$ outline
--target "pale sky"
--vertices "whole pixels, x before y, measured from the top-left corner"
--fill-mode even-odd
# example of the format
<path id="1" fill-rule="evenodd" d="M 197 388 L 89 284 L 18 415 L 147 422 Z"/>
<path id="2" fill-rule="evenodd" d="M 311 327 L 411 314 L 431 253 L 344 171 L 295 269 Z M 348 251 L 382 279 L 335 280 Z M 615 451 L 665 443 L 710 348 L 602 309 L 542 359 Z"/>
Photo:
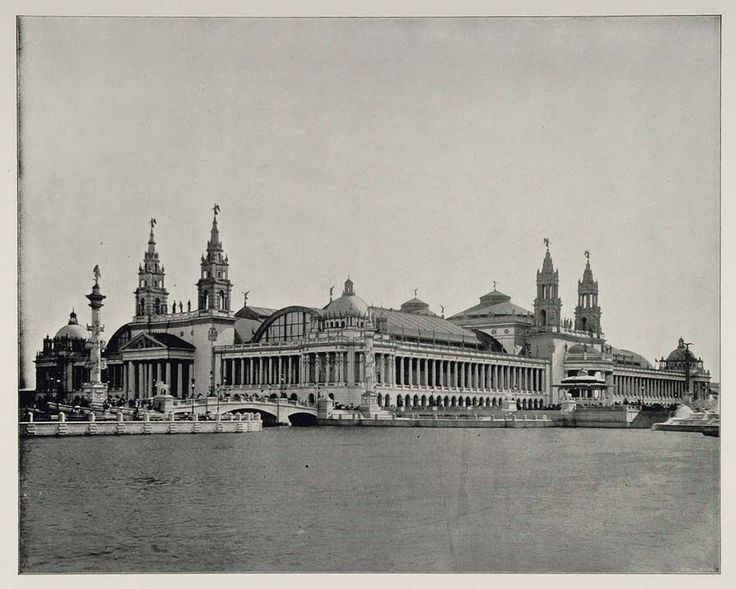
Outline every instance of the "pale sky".
<path id="1" fill-rule="evenodd" d="M 195 301 L 200 256 L 208 239 L 213 203 L 220 203 L 219 225 L 239 308 L 243 290 L 250 290 L 249 304 L 277 308 L 292 304 L 324 306 L 333 284 L 339 293 L 348 271 L 365 301 L 395 308 L 418 293 L 437 313 L 441 303 L 449 316 L 477 303 L 493 282 L 516 303 L 531 310 L 547 235 L 559 274 L 564 316 L 572 318 L 587 248 L 599 287 L 603 327 L 610 344 L 656 358 L 667 355 L 683 335 L 719 381 L 719 19 L 703 17 L 647 18 L 351 19 L 211 19 L 23 18 L 20 61 L 21 129 L 21 317 L 25 386 L 33 386 L 33 358 L 44 337 L 65 324 L 72 306 L 86 322 L 93 265 L 101 266 L 106 336 L 133 317 L 137 269 L 146 247 L 149 217 L 157 217 L 156 237 L 171 300 Z"/>

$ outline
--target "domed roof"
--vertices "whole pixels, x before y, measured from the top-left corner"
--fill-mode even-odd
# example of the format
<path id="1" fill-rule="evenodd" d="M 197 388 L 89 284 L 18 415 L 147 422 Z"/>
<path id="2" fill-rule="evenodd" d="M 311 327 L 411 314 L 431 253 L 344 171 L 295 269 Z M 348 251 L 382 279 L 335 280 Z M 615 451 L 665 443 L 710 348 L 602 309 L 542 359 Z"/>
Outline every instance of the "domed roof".
<path id="1" fill-rule="evenodd" d="M 367 303 L 360 297 L 355 294 L 353 287 L 353 282 L 348 278 L 345 283 L 343 295 L 337 299 L 329 303 L 325 310 L 326 316 L 331 317 L 360 316 L 367 316 L 369 311 Z"/>
<path id="2" fill-rule="evenodd" d="M 400 311 L 410 313 L 430 313 L 428 304 L 415 296 L 415 297 L 403 303 L 400 308 Z"/>
<path id="3" fill-rule="evenodd" d="M 568 349 L 568 353 L 579 354 L 581 354 L 587 351 L 588 351 L 587 346 L 577 343 L 579 344 L 575 344 Z"/>
<path id="4" fill-rule="evenodd" d="M 53 339 L 59 339 L 65 337 L 73 339 L 82 339 L 86 340 L 88 337 L 87 329 L 85 327 L 78 324 L 76 313 L 72 311 L 69 319 L 68 324 L 59 329 Z"/>
<path id="5" fill-rule="evenodd" d="M 678 347 L 671 352 L 667 358 L 668 363 L 686 362 L 686 360 L 692 362 L 696 361 L 694 354 L 688 349 L 687 345 L 681 336 L 678 343 Z"/>

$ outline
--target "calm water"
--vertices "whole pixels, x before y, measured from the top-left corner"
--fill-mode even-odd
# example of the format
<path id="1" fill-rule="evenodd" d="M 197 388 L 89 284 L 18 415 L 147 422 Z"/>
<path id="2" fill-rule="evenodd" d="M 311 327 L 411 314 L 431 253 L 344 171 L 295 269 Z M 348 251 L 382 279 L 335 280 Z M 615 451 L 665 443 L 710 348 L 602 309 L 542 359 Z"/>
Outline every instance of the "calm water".
<path id="1" fill-rule="evenodd" d="M 719 566 L 719 441 L 696 434 L 643 431 L 553 429 L 539 430 L 281 428 L 248 435 L 185 435 L 21 440 L 21 570 L 25 572 L 350 571 L 379 572 L 422 571 L 557 572 L 574 571 L 715 571 Z"/>

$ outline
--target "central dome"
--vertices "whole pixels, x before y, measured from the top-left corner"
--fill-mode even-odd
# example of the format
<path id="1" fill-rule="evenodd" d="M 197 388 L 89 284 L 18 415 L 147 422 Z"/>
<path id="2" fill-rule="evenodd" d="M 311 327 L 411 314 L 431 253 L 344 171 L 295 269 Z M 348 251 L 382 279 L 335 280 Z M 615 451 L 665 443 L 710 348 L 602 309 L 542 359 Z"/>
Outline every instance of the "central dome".
<path id="1" fill-rule="evenodd" d="M 680 362 L 685 363 L 686 361 L 693 362 L 697 361 L 694 354 L 690 351 L 685 343 L 683 338 L 679 338 L 678 347 L 670 353 L 667 359 L 667 363 L 678 363 Z"/>
<path id="2" fill-rule="evenodd" d="M 355 294 L 353 287 L 353 282 L 348 278 L 345 283 L 344 291 L 341 297 L 329 303 L 325 310 L 327 317 L 341 317 L 354 316 L 363 317 L 367 316 L 369 311 L 367 303 L 360 297 Z"/>
<path id="3" fill-rule="evenodd" d="M 67 325 L 65 325 L 59 329 L 53 339 L 69 338 L 72 339 L 81 339 L 86 340 L 88 337 L 87 329 L 83 326 L 78 324 L 76 312 L 72 311 Z"/>

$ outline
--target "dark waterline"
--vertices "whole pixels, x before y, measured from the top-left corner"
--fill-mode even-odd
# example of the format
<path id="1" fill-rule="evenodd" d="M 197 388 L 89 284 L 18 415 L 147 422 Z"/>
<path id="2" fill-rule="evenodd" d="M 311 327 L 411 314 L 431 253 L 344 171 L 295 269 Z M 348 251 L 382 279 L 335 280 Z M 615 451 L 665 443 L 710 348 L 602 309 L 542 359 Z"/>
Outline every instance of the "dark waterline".
<path id="1" fill-rule="evenodd" d="M 295 572 L 713 572 L 719 569 L 719 440 L 695 434 L 665 432 L 579 429 L 501 430 L 322 428 L 278 428 L 254 434 L 28 439 L 21 440 L 21 572 L 161 572 L 272 571 Z"/>

